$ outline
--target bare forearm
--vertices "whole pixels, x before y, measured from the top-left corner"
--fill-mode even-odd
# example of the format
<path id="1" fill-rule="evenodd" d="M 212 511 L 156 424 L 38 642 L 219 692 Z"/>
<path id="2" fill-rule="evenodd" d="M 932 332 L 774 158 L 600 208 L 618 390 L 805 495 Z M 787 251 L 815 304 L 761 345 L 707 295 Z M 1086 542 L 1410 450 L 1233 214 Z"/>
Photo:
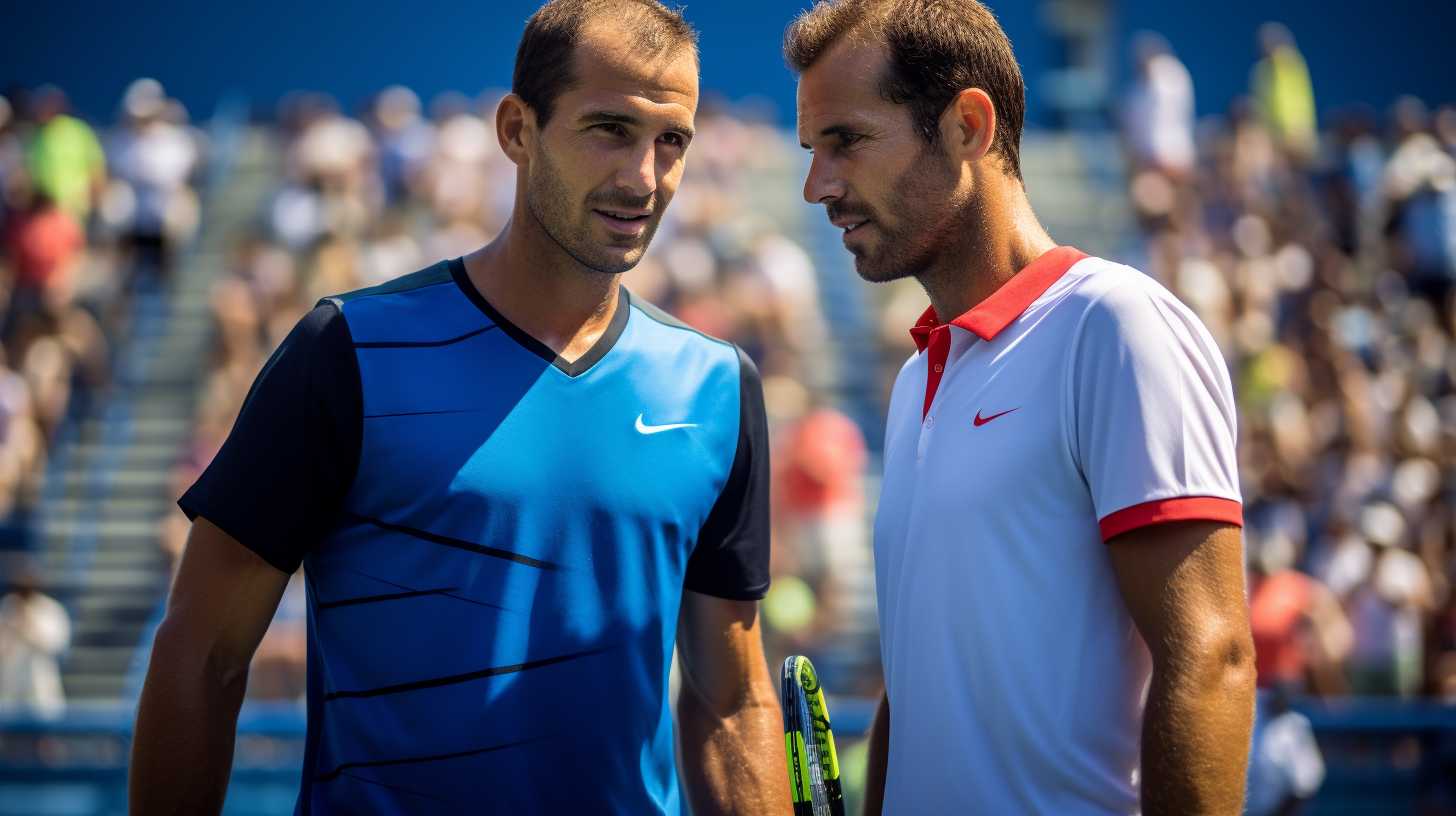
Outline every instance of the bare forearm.
<path id="1" fill-rule="evenodd" d="M 868 757 L 863 812 L 864 816 L 877 816 L 882 812 L 887 768 L 888 746 L 890 724 L 888 696 L 883 694 L 870 728 L 868 739 Z"/>
<path id="2" fill-rule="evenodd" d="M 1155 671 L 1145 713 L 1142 750 L 1142 800 L 1144 816 L 1171 814 L 1198 816 L 1234 816 L 1242 812 L 1248 754 L 1254 710 L 1254 672 L 1246 661 L 1229 663 L 1213 670 L 1213 679 L 1202 681 L 1170 671 Z"/>
<path id="3" fill-rule="evenodd" d="M 227 680 L 207 671 L 204 660 L 191 659 L 163 646 L 154 651 L 140 702 L 131 756 L 129 790 L 130 812 L 136 816 L 159 814 L 216 814 L 221 812 L 231 767 L 238 713 L 246 685 L 246 673 Z"/>
<path id="4" fill-rule="evenodd" d="M 700 816 L 723 814 L 770 814 L 786 812 L 790 804 L 781 714 L 771 692 L 760 694 L 725 716 L 715 713 L 695 694 L 685 687 L 678 704 L 683 758 L 683 776 L 693 814 Z"/>

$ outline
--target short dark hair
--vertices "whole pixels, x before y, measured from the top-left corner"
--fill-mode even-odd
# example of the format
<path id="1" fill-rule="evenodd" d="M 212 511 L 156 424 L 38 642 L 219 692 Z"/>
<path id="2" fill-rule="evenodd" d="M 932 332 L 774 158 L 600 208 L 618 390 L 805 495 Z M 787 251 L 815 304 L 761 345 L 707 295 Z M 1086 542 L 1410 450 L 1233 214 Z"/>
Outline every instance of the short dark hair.
<path id="1" fill-rule="evenodd" d="M 550 0 L 529 18 L 517 50 L 511 89 L 536 112 L 539 124 L 544 125 L 552 114 L 556 99 L 572 87 L 576 79 L 573 69 L 574 53 L 586 24 L 599 17 L 609 20 L 630 32 L 630 46 L 636 50 L 655 54 L 670 53 L 687 46 L 696 58 L 697 33 L 683 16 L 681 9 L 672 9 L 655 0 Z"/>
<path id="2" fill-rule="evenodd" d="M 929 145 L 938 143 L 940 118 L 950 101 L 965 88 L 983 88 L 994 105 L 997 122 L 990 151 L 1003 159 L 1007 172 L 1020 180 L 1019 147 L 1025 111 L 1025 85 L 1010 42 L 991 11 L 977 0 L 821 0 L 790 23 L 784 39 L 785 59 L 797 74 L 806 71 L 834 44 L 848 35 L 883 39 L 889 52 L 889 67 L 878 83 L 881 95 L 892 103 L 909 105 L 915 128 Z"/>

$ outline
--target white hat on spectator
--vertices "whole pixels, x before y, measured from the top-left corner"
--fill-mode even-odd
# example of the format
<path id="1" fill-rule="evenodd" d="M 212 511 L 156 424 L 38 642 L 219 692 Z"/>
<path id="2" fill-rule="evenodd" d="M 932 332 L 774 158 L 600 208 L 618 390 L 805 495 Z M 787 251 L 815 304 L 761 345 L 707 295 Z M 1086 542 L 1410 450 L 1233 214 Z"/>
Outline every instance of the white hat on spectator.
<path id="1" fill-rule="evenodd" d="M 150 78 L 141 78 L 132 82 L 128 87 L 123 98 L 123 110 L 130 119 L 150 119 L 161 115 L 166 109 L 167 98 L 163 86 L 157 80 Z"/>
<path id="2" fill-rule="evenodd" d="M 1407 526 L 1405 519 L 1398 508 L 1388 502 L 1378 501 L 1367 505 L 1362 509 L 1359 519 L 1360 530 L 1367 540 L 1376 545 L 1383 547 L 1391 547 L 1399 545 L 1405 534 Z"/>

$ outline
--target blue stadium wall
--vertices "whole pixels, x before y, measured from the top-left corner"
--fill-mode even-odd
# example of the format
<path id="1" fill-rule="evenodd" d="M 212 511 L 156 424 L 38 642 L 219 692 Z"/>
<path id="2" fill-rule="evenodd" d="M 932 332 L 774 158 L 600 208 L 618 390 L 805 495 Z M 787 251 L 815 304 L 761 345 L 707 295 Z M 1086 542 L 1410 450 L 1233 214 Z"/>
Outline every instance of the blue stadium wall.
<path id="1" fill-rule="evenodd" d="M 332 92 L 351 107 L 388 83 L 403 82 L 428 98 L 443 90 L 475 91 L 508 85 L 516 40 L 534 0 L 434 3 L 267 0 L 226 4 L 155 0 L 135 4 L 53 0 L 11 10 L 0 30 L 0 87 L 54 82 L 68 91 L 81 111 L 98 119 L 110 119 L 126 82 L 139 75 L 155 75 L 198 116 L 206 116 L 219 101 L 230 96 L 267 104 L 289 90 L 308 88 Z M 1266 17 L 1277 16 L 1294 30 L 1313 68 L 1321 111 L 1360 101 L 1384 109 L 1400 92 L 1414 93 L 1432 102 L 1456 100 L 1456 58 L 1451 55 L 1456 2 L 1388 0 L 1377 5 L 1348 2 L 1226 0 L 1220 3 L 1171 3 L 1164 0 L 1128 0 L 1108 3 L 1111 68 L 1118 79 L 1127 71 L 1124 45 L 1135 31 L 1146 28 L 1164 33 L 1194 71 L 1201 112 L 1219 112 L 1246 87 L 1249 67 L 1256 56 L 1253 31 Z M 785 124 L 792 122 L 794 84 L 778 53 L 783 25 L 806 0 L 704 0 L 688 3 L 688 15 L 702 31 L 704 85 L 732 99 L 761 98 Z M 1045 125 L 1053 119 L 1037 84 L 1064 59 L 1064 50 L 1047 32 L 1048 2 L 993 0 L 992 5 L 1012 38 L 1030 85 L 1029 121 Z M 1077 7 L 1098 6 L 1098 0 L 1063 0 Z"/>

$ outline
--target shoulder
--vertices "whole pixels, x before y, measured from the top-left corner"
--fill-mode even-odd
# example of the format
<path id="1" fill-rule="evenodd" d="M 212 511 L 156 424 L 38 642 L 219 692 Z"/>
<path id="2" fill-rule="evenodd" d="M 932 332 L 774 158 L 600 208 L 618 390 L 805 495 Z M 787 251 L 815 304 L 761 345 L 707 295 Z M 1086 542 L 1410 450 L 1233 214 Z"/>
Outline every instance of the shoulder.
<path id="1" fill-rule="evenodd" d="M 642 326 L 651 335 L 656 335 L 680 353 L 709 356 L 725 363 L 731 363 L 752 370 L 748 373 L 757 380 L 758 372 L 751 359 L 735 344 L 696 329 L 674 317 L 653 304 L 624 289 L 628 305 L 642 319 Z"/>
<path id="2" fill-rule="evenodd" d="M 624 289 L 627 293 L 627 298 L 630 308 L 638 312 L 649 321 L 656 324 L 660 331 L 680 333 L 680 338 L 692 343 L 707 343 L 727 349 L 737 349 L 735 345 L 726 340 L 718 338 L 694 328 L 674 317 L 653 304 Z"/>
<path id="3" fill-rule="evenodd" d="M 632 311 L 632 344 L 652 361 L 646 368 L 673 381 L 669 388 L 678 388 L 705 394 L 737 395 L 735 401 L 743 411 L 763 413 L 763 385 L 760 372 L 752 358 L 738 345 L 695 329 L 652 304 L 633 295 L 624 288 L 623 294 Z"/>
<path id="4" fill-rule="evenodd" d="M 353 344 L 348 325 L 337 303 L 327 299 L 321 301 L 298 321 L 294 328 L 280 345 L 275 355 L 275 360 L 291 352 L 315 359 L 350 352 Z"/>
<path id="5" fill-rule="evenodd" d="M 355 340 L 366 345 L 388 344 L 429 345 L 480 332 L 494 324 L 494 320 L 475 304 L 457 279 L 465 274 L 456 259 L 441 262 L 376 286 L 324 298 L 319 305 L 331 304 L 343 315 Z"/>
<path id="6" fill-rule="evenodd" d="M 1150 276 L 1132 267 L 1089 256 L 1074 268 L 1075 278 L 1067 294 L 1068 306 L 1081 313 L 1076 337 L 1080 340 L 1121 338 L 1125 340 L 1165 337 L 1170 333 L 1182 335 L 1192 332 L 1201 336 L 1208 335 L 1198 317 L 1171 292 Z"/>
<path id="7" fill-rule="evenodd" d="M 324 301 L 331 302 L 341 310 L 348 304 L 366 299 L 417 292 L 431 287 L 453 282 L 449 261 L 442 261 L 428 267 L 374 286 L 324 298 Z"/>

